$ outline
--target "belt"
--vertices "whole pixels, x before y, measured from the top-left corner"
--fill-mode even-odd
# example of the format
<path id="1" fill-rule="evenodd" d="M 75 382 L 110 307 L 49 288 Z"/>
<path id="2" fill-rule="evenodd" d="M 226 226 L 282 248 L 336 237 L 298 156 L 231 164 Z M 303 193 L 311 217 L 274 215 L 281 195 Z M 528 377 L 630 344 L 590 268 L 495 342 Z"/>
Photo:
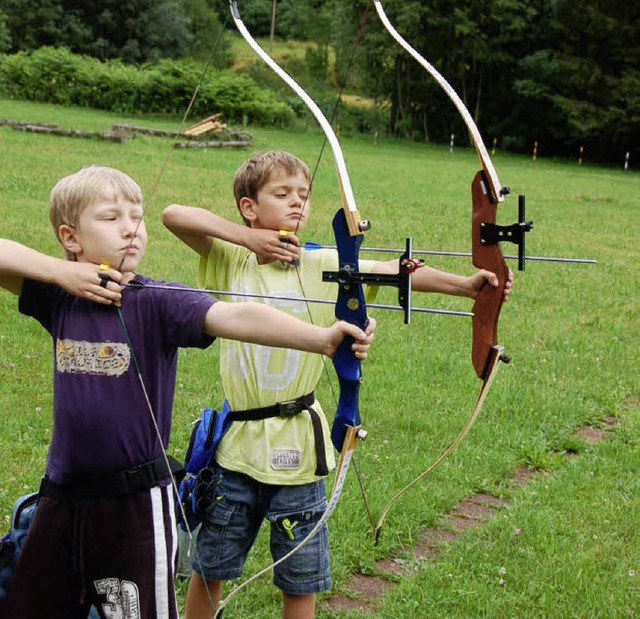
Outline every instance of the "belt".
<path id="1" fill-rule="evenodd" d="M 232 421 L 248 421 L 261 420 L 274 417 L 288 417 L 296 415 L 305 410 L 309 410 L 315 399 L 314 391 L 310 393 L 295 399 L 277 403 L 269 406 L 241 411 L 230 411 L 227 418 Z"/>
<path id="2" fill-rule="evenodd" d="M 42 478 L 40 490 L 41 495 L 61 500 L 124 495 L 148 490 L 167 478 L 173 473 L 180 473 L 183 469 L 182 465 L 169 455 L 169 469 L 164 457 L 160 457 L 132 468 L 103 476 L 80 478 L 66 484 L 57 484 L 47 477 Z"/>
<path id="3" fill-rule="evenodd" d="M 311 407 L 315 400 L 314 392 L 305 395 L 295 399 L 277 403 L 273 405 L 264 407 L 240 411 L 230 411 L 227 418 L 230 421 L 254 421 L 277 417 L 285 418 L 294 416 L 306 410 L 309 412 L 313 428 L 316 457 L 316 465 L 315 476 L 325 476 L 329 474 L 327 463 L 323 429 L 319 414 Z"/>

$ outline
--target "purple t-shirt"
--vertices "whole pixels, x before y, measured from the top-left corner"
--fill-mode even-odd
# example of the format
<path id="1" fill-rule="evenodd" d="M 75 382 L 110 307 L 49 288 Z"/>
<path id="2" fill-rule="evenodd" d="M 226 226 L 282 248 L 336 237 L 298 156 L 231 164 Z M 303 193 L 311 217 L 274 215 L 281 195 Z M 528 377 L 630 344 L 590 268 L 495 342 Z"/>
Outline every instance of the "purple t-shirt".
<path id="1" fill-rule="evenodd" d="M 54 349 L 53 404 L 53 429 L 46 470 L 48 476 L 56 483 L 69 483 L 78 478 L 102 475 L 126 469 L 158 457 L 162 452 L 133 356 L 116 308 L 86 301 L 73 296 L 54 285 L 25 280 L 19 306 L 21 312 L 37 319 L 52 336 Z M 203 293 L 180 290 L 179 284 L 171 284 L 176 290 L 145 288 L 124 288 L 122 295 L 122 314 L 148 396 L 159 427 L 164 447 L 168 446 L 177 367 L 178 347 L 207 347 L 214 339 L 202 333 L 205 315 L 215 300 Z M 161 284 L 137 274 L 133 281 L 139 284 Z"/>

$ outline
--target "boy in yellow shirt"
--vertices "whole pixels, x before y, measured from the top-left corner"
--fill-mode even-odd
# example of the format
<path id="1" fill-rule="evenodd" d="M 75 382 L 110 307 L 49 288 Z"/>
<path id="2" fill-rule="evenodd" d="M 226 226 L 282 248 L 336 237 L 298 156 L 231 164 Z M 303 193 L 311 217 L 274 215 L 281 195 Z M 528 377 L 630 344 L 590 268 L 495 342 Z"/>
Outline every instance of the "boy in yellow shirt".
<path id="1" fill-rule="evenodd" d="M 313 393 L 323 369 L 321 357 L 298 352 L 224 341 L 221 345 L 220 368 L 225 397 L 240 420 L 233 421 L 217 448 L 216 459 L 220 480 L 216 492 L 219 498 L 203 523 L 198 538 L 198 552 L 187 596 L 186 617 L 192 619 L 211 617 L 210 599 L 217 605 L 221 597 L 222 581 L 238 578 L 264 518 L 270 522 L 272 556 L 275 561 L 300 544 L 322 515 L 326 506 L 324 478 L 335 465 L 326 418 Z M 200 255 L 199 283 L 204 288 L 229 291 L 231 300 L 241 302 L 245 299 L 232 293 L 270 296 L 263 302 L 317 325 L 331 324 L 334 319 L 334 306 L 294 300 L 303 294 L 312 299 L 336 300 L 336 285 L 322 281 L 322 271 L 338 271 L 338 252 L 326 248 L 310 251 L 298 247 L 297 235 L 290 233 L 283 239 L 280 230 L 304 230 L 312 211 L 309 200 L 311 173 L 304 162 L 285 151 L 263 151 L 250 158 L 237 170 L 233 184 L 236 203 L 245 225 L 236 224 L 203 209 L 170 204 L 163 212 L 163 222 L 174 234 Z M 327 524 L 312 541 L 274 570 L 274 583 L 283 593 L 283 617 L 301 619 L 315 616 L 315 593 L 330 589 Z M 413 274 L 413 290 L 473 297 L 485 283 L 497 286 L 497 276 L 482 270 L 467 278 L 424 267 Z M 360 272 L 398 274 L 398 260 L 382 262 L 361 259 Z M 295 415 L 278 416 L 278 403 L 296 401 Z M 297 269 L 282 266 L 297 260 Z M 511 278 L 504 295 L 511 292 Z M 370 334 L 375 323 L 371 318 Z"/>

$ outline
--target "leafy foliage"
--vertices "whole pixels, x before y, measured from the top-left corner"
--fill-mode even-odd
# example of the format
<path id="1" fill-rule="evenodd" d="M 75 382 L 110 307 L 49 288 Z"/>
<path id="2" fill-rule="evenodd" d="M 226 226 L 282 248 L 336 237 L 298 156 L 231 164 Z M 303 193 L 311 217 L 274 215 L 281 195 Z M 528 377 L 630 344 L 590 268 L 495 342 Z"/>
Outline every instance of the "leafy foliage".
<path id="1" fill-rule="evenodd" d="M 0 9 L 0 53 L 4 52 L 9 48 L 11 39 L 10 34 L 8 27 L 8 19 L 6 14 Z"/>
<path id="2" fill-rule="evenodd" d="M 578 6 L 568 0 L 555 2 L 555 10 L 546 14 L 537 50 L 532 51 L 521 59 L 518 78 L 513 82 L 516 102 L 510 122 L 511 127 L 520 127 L 521 134 L 531 140 L 534 130 L 539 140 L 544 140 L 550 151 L 558 153 L 577 152 L 577 146 L 583 146 L 597 158 L 620 158 L 625 151 L 640 153 L 640 131 L 638 103 L 640 96 L 640 8 L 637 4 L 591 0 Z M 536 119 L 544 118 L 545 122 L 535 124 Z"/>
<path id="3" fill-rule="evenodd" d="M 63 46 L 77 53 L 90 55 L 100 59 L 119 58 L 126 62 L 139 62 L 156 61 L 162 58 L 180 58 L 186 56 L 200 56 L 211 48 L 221 28 L 218 16 L 209 7 L 206 0 L 130 0 L 123 2 L 116 0 L 105 0 L 98 3 L 85 0 L 41 0 L 37 2 L 22 0 L 6 0 L 4 4 L 11 40 L 8 51 L 34 50 L 42 46 Z"/>
<path id="4" fill-rule="evenodd" d="M 32 53 L 23 52 L 0 59 L 0 94 L 5 97 L 94 108 L 130 114 L 145 113 L 179 114 L 184 111 L 201 77 L 203 67 L 191 62 L 164 60 L 155 65 L 136 67 L 116 60 L 104 63 L 94 58 L 76 55 L 63 48 L 44 47 Z M 195 115 L 208 115 L 214 112 L 223 112 L 226 121 L 284 125 L 291 116 L 290 108 L 271 92 L 259 87 L 250 78 L 234 76 L 218 71 L 210 71 L 202 84 L 192 110 Z"/>
<path id="5" fill-rule="evenodd" d="M 385 10 L 401 34 L 442 73 L 460 95 L 486 137 L 502 136 L 504 146 L 527 152 L 535 140 L 542 143 L 547 153 L 564 154 L 577 153 L 578 146 L 585 146 L 593 159 L 619 159 L 626 149 L 640 154 L 640 128 L 637 102 L 640 98 L 640 5 L 604 0 L 587 0 L 578 4 L 567 0 L 473 0 L 462 5 L 452 0 L 436 0 L 426 3 L 385 0 Z M 370 16 L 358 60 L 360 84 L 375 100 L 387 100 L 391 104 L 389 134 L 416 140 L 447 141 L 453 132 L 457 143 L 466 141 L 466 132 L 452 105 L 407 53 L 391 42 L 378 20 Z M 341 4 L 340 20 L 350 23 L 349 35 L 338 42 L 338 58 L 345 59 L 367 0 Z"/>

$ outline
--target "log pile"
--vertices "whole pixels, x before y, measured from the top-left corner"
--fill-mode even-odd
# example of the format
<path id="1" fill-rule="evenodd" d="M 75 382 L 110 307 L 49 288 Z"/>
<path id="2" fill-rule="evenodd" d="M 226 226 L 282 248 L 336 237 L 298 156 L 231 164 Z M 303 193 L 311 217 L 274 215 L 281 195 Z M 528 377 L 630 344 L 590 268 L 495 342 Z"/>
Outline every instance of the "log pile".
<path id="1" fill-rule="evenodd" d="M 113 124 L 110 131 L 105 132 L 87 131 L 72 129 L 63 129 L 55 124 L 4 119 L 0 119 L 0 125 L 10 126 L 15 130 L 68 137 L 85 138 L 96 138 L 121 143 L 125 142 L 130 138 L 140 134 L 174 139 L 173 148 L 243 148 L 251 145 L 252 135 L 246 131 L 229 129 L 226 124 L 220 121 L 221 114 L 214 114 L 193 124 L 180 132 L 170 131 L 127 124 Z M 215 134 L 216 139 L 203 141 L 202 137 Z"/>

